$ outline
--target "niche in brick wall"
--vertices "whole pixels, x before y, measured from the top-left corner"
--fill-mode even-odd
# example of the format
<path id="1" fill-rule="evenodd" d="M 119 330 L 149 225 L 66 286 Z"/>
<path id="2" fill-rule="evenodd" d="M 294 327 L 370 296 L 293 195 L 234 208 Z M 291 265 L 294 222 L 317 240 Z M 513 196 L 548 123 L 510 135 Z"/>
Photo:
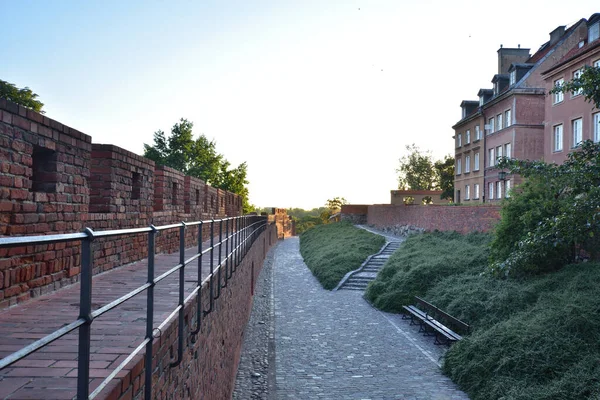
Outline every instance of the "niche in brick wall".
<path id="1" fill-rule="evenodd" d="M 57 155 L 56 151 L 38 146 L 34 146 L 32 157 L 32 184 L 31 191 L 38 192 L 52 193 L 56 192 L 56 184 L 58 180 L 57 165 Z"/>
<path id="2" fill-rule="evenodd" d="M 140 199 L 141 195 L 142 181 L 141 174 L 133 171 L 132 176 L 132 193 L 131 198 L 135 200 Z"/>
<path id="3" fill-rule="evenodd" d="M 195 204 L 198 205 L 200 204 L 200 191 L 201 190 L 197 189 L 195 191 Z"/>
<path id="4" fill-rule="evenodd" d="M 177 200 L 178 196 L 178 184 L 174 182 L 172 184 L 172 205 L 176 205 L 178 204 Z"/>

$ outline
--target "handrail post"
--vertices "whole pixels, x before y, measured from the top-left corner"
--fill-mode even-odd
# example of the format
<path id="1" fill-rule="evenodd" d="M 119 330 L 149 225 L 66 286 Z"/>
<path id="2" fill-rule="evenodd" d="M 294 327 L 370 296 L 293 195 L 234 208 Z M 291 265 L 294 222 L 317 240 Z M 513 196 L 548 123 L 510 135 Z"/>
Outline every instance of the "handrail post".
<path id="1" fill-rule="evenodd" d="M 213 285 L 214 269 L 214 219 L 215 218 L 211 219 L 210 234 L 210 273 L 209 290 L 210 294 L 209 309 L 203 312 L 205 315 L 213 311 L 214 297 L 214 289 Z"/>
<path id="2" fill-rule="evenodd" d="M 226 219 L 225 224 L 225 279 L 224 286 L 222 287 L 227 287 L 227 284 L 230 277 L 229 274 L 229 223 L 229 219 Z"/>
<path id="3" fill-rule="evenodd" d="M 93 321 L 91 314 L 92 294 L 92 275 L 93 255 L 92 242 L 94 238 L 94 233 L 92 229 L 86 228 L 84 232 L 89 238 L 82 240 L 82 256 L 80 282 L 80 307 L 79 318 L 84 319 L 85 323 L 79 327 L 78 350 L 77 390 L 77 400 L 89 399 L 89 374 L 91 339 L 91 324 Z"/>
<path id="4" fill-rule="evenodd" d="M 218 260 L 219 260 L 218 264 L 217 285 L 217 293 L 218 293 L 215 298 L 216 299 L 220 298 L 221 292 L 222 270 L 221 266 L 222 260 L 222 233 L 223 221 L 221 218 L 219 221 L 219 243 Z"/>
<path id="5" fill-rule="evenodd" d="M 202 294 L 201 290 L 202 282 L 202 241 L 203 225 L 203 221 L 200 221 L 200 224 L 198 226 L 198 252 L 199 256 L 198 259 L 197 282 L 197 288 L 198 290 L 197 295 L 196 328 L 190 334 L 194 335 L 198 334 L 201 328 L 202 310 Z"/>
<path id="6" fill-rule="evenodd" d="M 145 354 L 145 384 L 144 393 L 147 400 L 152 398 L 152 367 L 153 345 L 153 337 L 154 295 L 154 289 L 155 285 L 154 281 L 155 267 L 155 239 L 157 231 L 156 227 L 154 225 L 150 225 L 151 230 L 148 234 L 148 259 L 147 282 L 150 285 L 147 290 L 146 330 L 146 341 L 147 339 Z"/>
<path id="7" fill-rule="evenodd" d="M 169 367 L 176 367 L 181 363 L 183 354 L 184 326 L 184 294 L 185 272 L 185 236 L 186 226 L 185 222 L 181 222 L 180 233 L 179 256 L 179 263 L 181 267 L 179 270 L 179 295 L 178 304 L 179 308 L 178 317 L 178 357 L 176 361 L 171 363 Z"/>

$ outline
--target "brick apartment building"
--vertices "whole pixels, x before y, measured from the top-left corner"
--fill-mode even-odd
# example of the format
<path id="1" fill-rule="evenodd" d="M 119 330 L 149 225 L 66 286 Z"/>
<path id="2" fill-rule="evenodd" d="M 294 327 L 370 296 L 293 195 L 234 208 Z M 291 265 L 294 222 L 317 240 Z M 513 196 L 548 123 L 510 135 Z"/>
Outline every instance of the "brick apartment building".
<path id="1" fill-rule="evenodd" d="M 596 142 L 600 141 L 600 110 L 594 108 L 594 104 L 585 101 L 584 96 L 579 92 L 574 93 L 559 93 L 546 96 L 545 109 L 544 136 L 546 140 L 544 147 L 544 159 L 548 162 L 562 163 L 566 158 L 567 154 L 582 141 L 590 139 Z M 575 48 L 571 49 L 560 61 L 542 73 L 546 86 L 546 90 L 550 91 L 555 85 L 559 85 L 579 75 L 583 70 L 584 66 L 592 66 L 600 68 L 600 13 L 591 16 L 587 23 L 587 35 L 580 40 Z"/>
<path id="2" fill-rule="evenodd" d="M 554 84 L 553 77 L 563 74 L 565 69 L 571 71 L 569 65 L 587 62 L 597 54 L 598 46 L 588 42 L 579 52 L 575 51 L 588 36 L 588 26 L 597 21 L 595 13 L 588 21 L 582 19 L 568 28 L 560 25 L 550 33 L 549 41 L 543 44 L 532 56 L 527 48 L 505 48 L 501 46 L 498 52 L 498 69 L 492 80 L 493 88 L 480 89 L 478 93 L 479 100 L 466 100 L 461 103 L 462 117 L 453 127 L 455 134 L 455 203 L 469 203 L 497 202 L 509 195 L 509 190 L 521 181 L 518 176 L 503 176 L 495 166 L 498 158 L 504 156 L 522 159 L 547 159 L 549 130 L 553 129 L 548 123 L 547 112 L 554 104 L 548 104 L 549 98 L 547 94 Z M 587 118 L 599 118 L 591 115 L 591 106 L 587 104 Z M 559 65 L 564 65 L 564 69 L 556 70 Z M 572 107 L 580 105 L 576 99 Z"/>

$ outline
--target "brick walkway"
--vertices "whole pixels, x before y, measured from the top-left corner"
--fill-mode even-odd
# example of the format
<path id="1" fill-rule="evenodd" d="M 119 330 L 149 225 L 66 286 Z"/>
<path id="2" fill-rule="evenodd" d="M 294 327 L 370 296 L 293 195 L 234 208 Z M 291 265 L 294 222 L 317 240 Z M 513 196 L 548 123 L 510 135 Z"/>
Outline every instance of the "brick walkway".
<path id="1" fill-rule="evenodd" d="M 78 335 L 77 330 L 0 372 L 0 399 L 72 399 L 76 393 Z M 77 319 L 79 308 L 79 284 L 75 284 L 48 295 L 0 312 L 0 359 L 61 327 Z M 143 341 L 145 335 L 146 307 L 146 296 L 144 292 L 97 319 L 92 323 L 90 378 L 91 376 L 90 392 Z M 146 282 L 147 262 L 143 260 L 93 277 L 93 310 L 97 309 L 142 285 Z M 159 282 L 155 288 L 154 326 L 158 326 L 178 304 L 178 272 Z M 155 256 L 155 276 L 159 276 L 179 263 L 179 253 Z M 186 296 L 195 288 L 197 279 L 197 261 L 186 266 L 185 281 Z M 202 280 L 210 273 L 210 257 L 204 256 Z M 186 260 L 196 253 L 196 247 L 186 250 Z M 109 393 L 113 386 L 121 383 L 117 379 L 101 393 Z M 218 251 L 215 251 L 215 269 L 218 262 Z"/>
<path id="2" fill-rule="evenodd" d="M 451 381 L 440 372 L 438 360 L 444 349 L 433 344 L 433 339 L 417 333 L 418 329 L 396 315 L 383 313 L 371 307 L 362 297 L 362 292 L 346 291 L 331 292 L 323 289 L 307 268 L 298 252 L 299 238 L 290 238 L 279 244 L 276 250 L 274 265 L 276 392 L 268 397 L 275 399 L 428 399 L 469 399 Z"/>

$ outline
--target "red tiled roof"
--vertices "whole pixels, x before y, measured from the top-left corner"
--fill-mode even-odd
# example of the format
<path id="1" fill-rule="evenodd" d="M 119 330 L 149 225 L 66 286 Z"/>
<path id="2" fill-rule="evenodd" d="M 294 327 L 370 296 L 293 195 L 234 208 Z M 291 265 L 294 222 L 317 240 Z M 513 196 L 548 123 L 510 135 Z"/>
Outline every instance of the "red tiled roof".
<path id="1" fill-rule="evenodd" d="M 542 59 L 548 52 L 556 46 L 558 42 L 551 46 L 550 47 L 549 42 L 545 42 L 538 50 L 534 55 L 530 57 L 527 63 L 536 63 Z M 563 35 L 561 39 L 569 35 L 574 31 L 575 27 L 579 25 L 583 20 L 585 23 L 585 19 L 581 19 L 575 23 L 568 28 Z"/>
<path id="2" fill-rule="evenodd" d="M 583 54 L 587 52 L 600 46 L 600 40 L 596 40 L 591 43 L 587 43 L 580 48 L 573 48 L 568 52 L 554 65 L 549 69 L 543 72 L 543 75 L 561 66 Z"/>

